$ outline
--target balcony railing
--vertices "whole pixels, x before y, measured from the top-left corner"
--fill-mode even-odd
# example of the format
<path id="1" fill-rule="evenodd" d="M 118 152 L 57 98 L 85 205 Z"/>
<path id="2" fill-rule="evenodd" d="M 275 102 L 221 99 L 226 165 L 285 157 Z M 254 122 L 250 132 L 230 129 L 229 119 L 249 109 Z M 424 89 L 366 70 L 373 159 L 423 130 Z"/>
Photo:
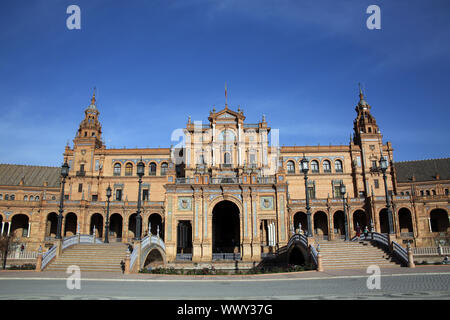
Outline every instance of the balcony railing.
<path id="1" fill-rule="evenodd" d="M 213 261 L 220 260 L 240 260 L 241 256 L 240 253 L 213 253 L 212 255 L 212 259 Z"/>
<path id="2" fill-rule="evenodd" d="M 76 176 L 84 177 L 86 173 L 86 171 L 76 171 Z"/>

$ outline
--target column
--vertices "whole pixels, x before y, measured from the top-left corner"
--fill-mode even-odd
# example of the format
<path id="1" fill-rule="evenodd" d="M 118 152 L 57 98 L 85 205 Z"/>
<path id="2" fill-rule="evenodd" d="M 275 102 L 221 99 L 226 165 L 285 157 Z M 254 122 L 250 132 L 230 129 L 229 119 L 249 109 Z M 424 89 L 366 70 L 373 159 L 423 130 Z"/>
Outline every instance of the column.
<path id="1" fill-rule="evenodd" d="M 29 239 L 30 236 L 31 224 L 29 221 L 28 225 L 28 229 L 27 236 Z"/>
<path id="2" fill-rule="evenodd" d="M 10 234 L 10 232 L 11 222 L 8 222 L 8 227 L 7 236 L 11 235 Z"/>
<path id="3" fill-rule="evenodd" d="M 0 236 L 3 235 L 4 230 L 4 226 L 5 222 L 3 220 L 2 222 L 2 226 Z"/>
<path id="4" fill-rule="evenodd" d="M 201 261 L 202 251 L 201 243 L 202 241 L 202 205 L 200 194 L 196 194 L 194 197 L 193 209 L 194 209 L 193 233 L 192 237 L 193 239 L 193 250 L 192 261 Z"/>

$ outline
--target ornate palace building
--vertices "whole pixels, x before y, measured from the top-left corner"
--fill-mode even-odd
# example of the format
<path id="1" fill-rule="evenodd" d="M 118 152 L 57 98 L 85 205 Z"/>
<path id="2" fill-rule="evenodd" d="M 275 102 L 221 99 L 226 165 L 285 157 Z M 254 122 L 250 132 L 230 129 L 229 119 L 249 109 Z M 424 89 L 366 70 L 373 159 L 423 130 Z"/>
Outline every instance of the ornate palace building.
<path id="1" fill-rule="evenodd" d="M 159 235 L 165 244 L 165 261 L 190 258 L 193 262 L 212 261 L 219 254 L 231 254 L 243 261 L 260 261 L 266 254 L 286 245 L 293 234 L 301 231 L 322 242 L 343 239 L 345 235 L 345 223 L 347 219 L 349 238 L 355 236 L 358 225 L 363 231 L 367 227 L 381 233 L 389 233 L 389 217 L 386 203 L 386 188 L 392 215 L 393 236 L 404 246 L 408 241 L 417 247 L 435 246 L 437 240 L 450 245 L 449 215 L 450 158 L 395 163 L 392 143 L 384 142 L 371 108 L 360 91 L 351 141 L 346 145 L 322 146 L 279 146 L 276 130 L 271 130 L 264 116 L 260 122 L 247 123 L 243 110 L 233 110 L 226 105 L 221 111 L 211 110 L 206 123 L 188 121 L 182 132 L 183 143 L 172 148 L 108 149 L 102 141 L 102 129 L 94 95 L 73 141 L 73 148 L 66 146 L 62 160 L 71 167 L 65 183 L 62 228 L 62 236 L 95 234 L 99 238 L 104 237 L 107 214 L 107 187 L 112 189 L 108 220 L 110 242 L 132 243 L 139 225 L 143 236 L 148 234 Z M 39 246 L 50 248 L 57 233 L 61 186 L 61 168 L 14 165 L 0 165 L 0 218 L 2 234 L 14 233 L 28 251 L 36 251 Z M 137 166 L 141 161 L 144 165 L 141 187 L 141 223 L 136 223 L 139 188 Z M 380 168 L 380 159 L 387 160 L 386 180 Z M 306 159 L 309 166 L 306 179 L 301 167 L 302 159 Z M 345 196 L 340 192 L 343 184 L 346 188 Z"/>

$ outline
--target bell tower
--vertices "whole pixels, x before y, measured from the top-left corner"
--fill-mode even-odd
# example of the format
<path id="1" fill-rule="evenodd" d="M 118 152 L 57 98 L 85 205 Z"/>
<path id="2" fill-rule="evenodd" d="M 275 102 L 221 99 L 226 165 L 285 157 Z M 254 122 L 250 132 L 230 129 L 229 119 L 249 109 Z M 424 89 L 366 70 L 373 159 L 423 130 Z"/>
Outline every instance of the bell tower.
<path id="1" fill-rule="evenodd" d="M 355 109 L 357 113 L 357 117 L 354 121 L 354 144 L 361 144 L 365 138 L 379 138 L 380 135 L 379 128 L 374 117 L 370 114 L 371 106 L 364 100 L 364 96 L 360 87 L 360 95 L 359 93 L 360 100 Z"/>
<path id="2" fill-rule="evenodd" d="M 96 106 L 95 89 L 91 100 L 91 104 L 86 108 L 85 113 L 85 117 L 80 124 L 78 131 L 74 140 L 74 145 L 75 147 L 80 144 L 87 145 L 92 144 L 95 149 L 102 148 L 103 144 L 101 138 L 101 125 L 98 119 L 99 114 L 100 114 Z"/>

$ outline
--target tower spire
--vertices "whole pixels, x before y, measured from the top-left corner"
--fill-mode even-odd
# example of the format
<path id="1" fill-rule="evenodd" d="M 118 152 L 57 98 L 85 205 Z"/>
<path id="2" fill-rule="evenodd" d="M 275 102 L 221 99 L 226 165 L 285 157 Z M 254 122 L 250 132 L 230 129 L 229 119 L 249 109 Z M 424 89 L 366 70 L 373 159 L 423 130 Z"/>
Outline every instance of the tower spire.
<path id="1" fill-rule="evenodd" d="M 225 108 L 228 108 L 227 101 L 227 85 L 225 81 Z"/>
<path id="2" fill-rule="evenodd" d="M 95 100 L 96 87 L 94 87 L 93 94 L 91 101 L 91 104 L 94 105 L 95 105 L 96 99 Z"/>

